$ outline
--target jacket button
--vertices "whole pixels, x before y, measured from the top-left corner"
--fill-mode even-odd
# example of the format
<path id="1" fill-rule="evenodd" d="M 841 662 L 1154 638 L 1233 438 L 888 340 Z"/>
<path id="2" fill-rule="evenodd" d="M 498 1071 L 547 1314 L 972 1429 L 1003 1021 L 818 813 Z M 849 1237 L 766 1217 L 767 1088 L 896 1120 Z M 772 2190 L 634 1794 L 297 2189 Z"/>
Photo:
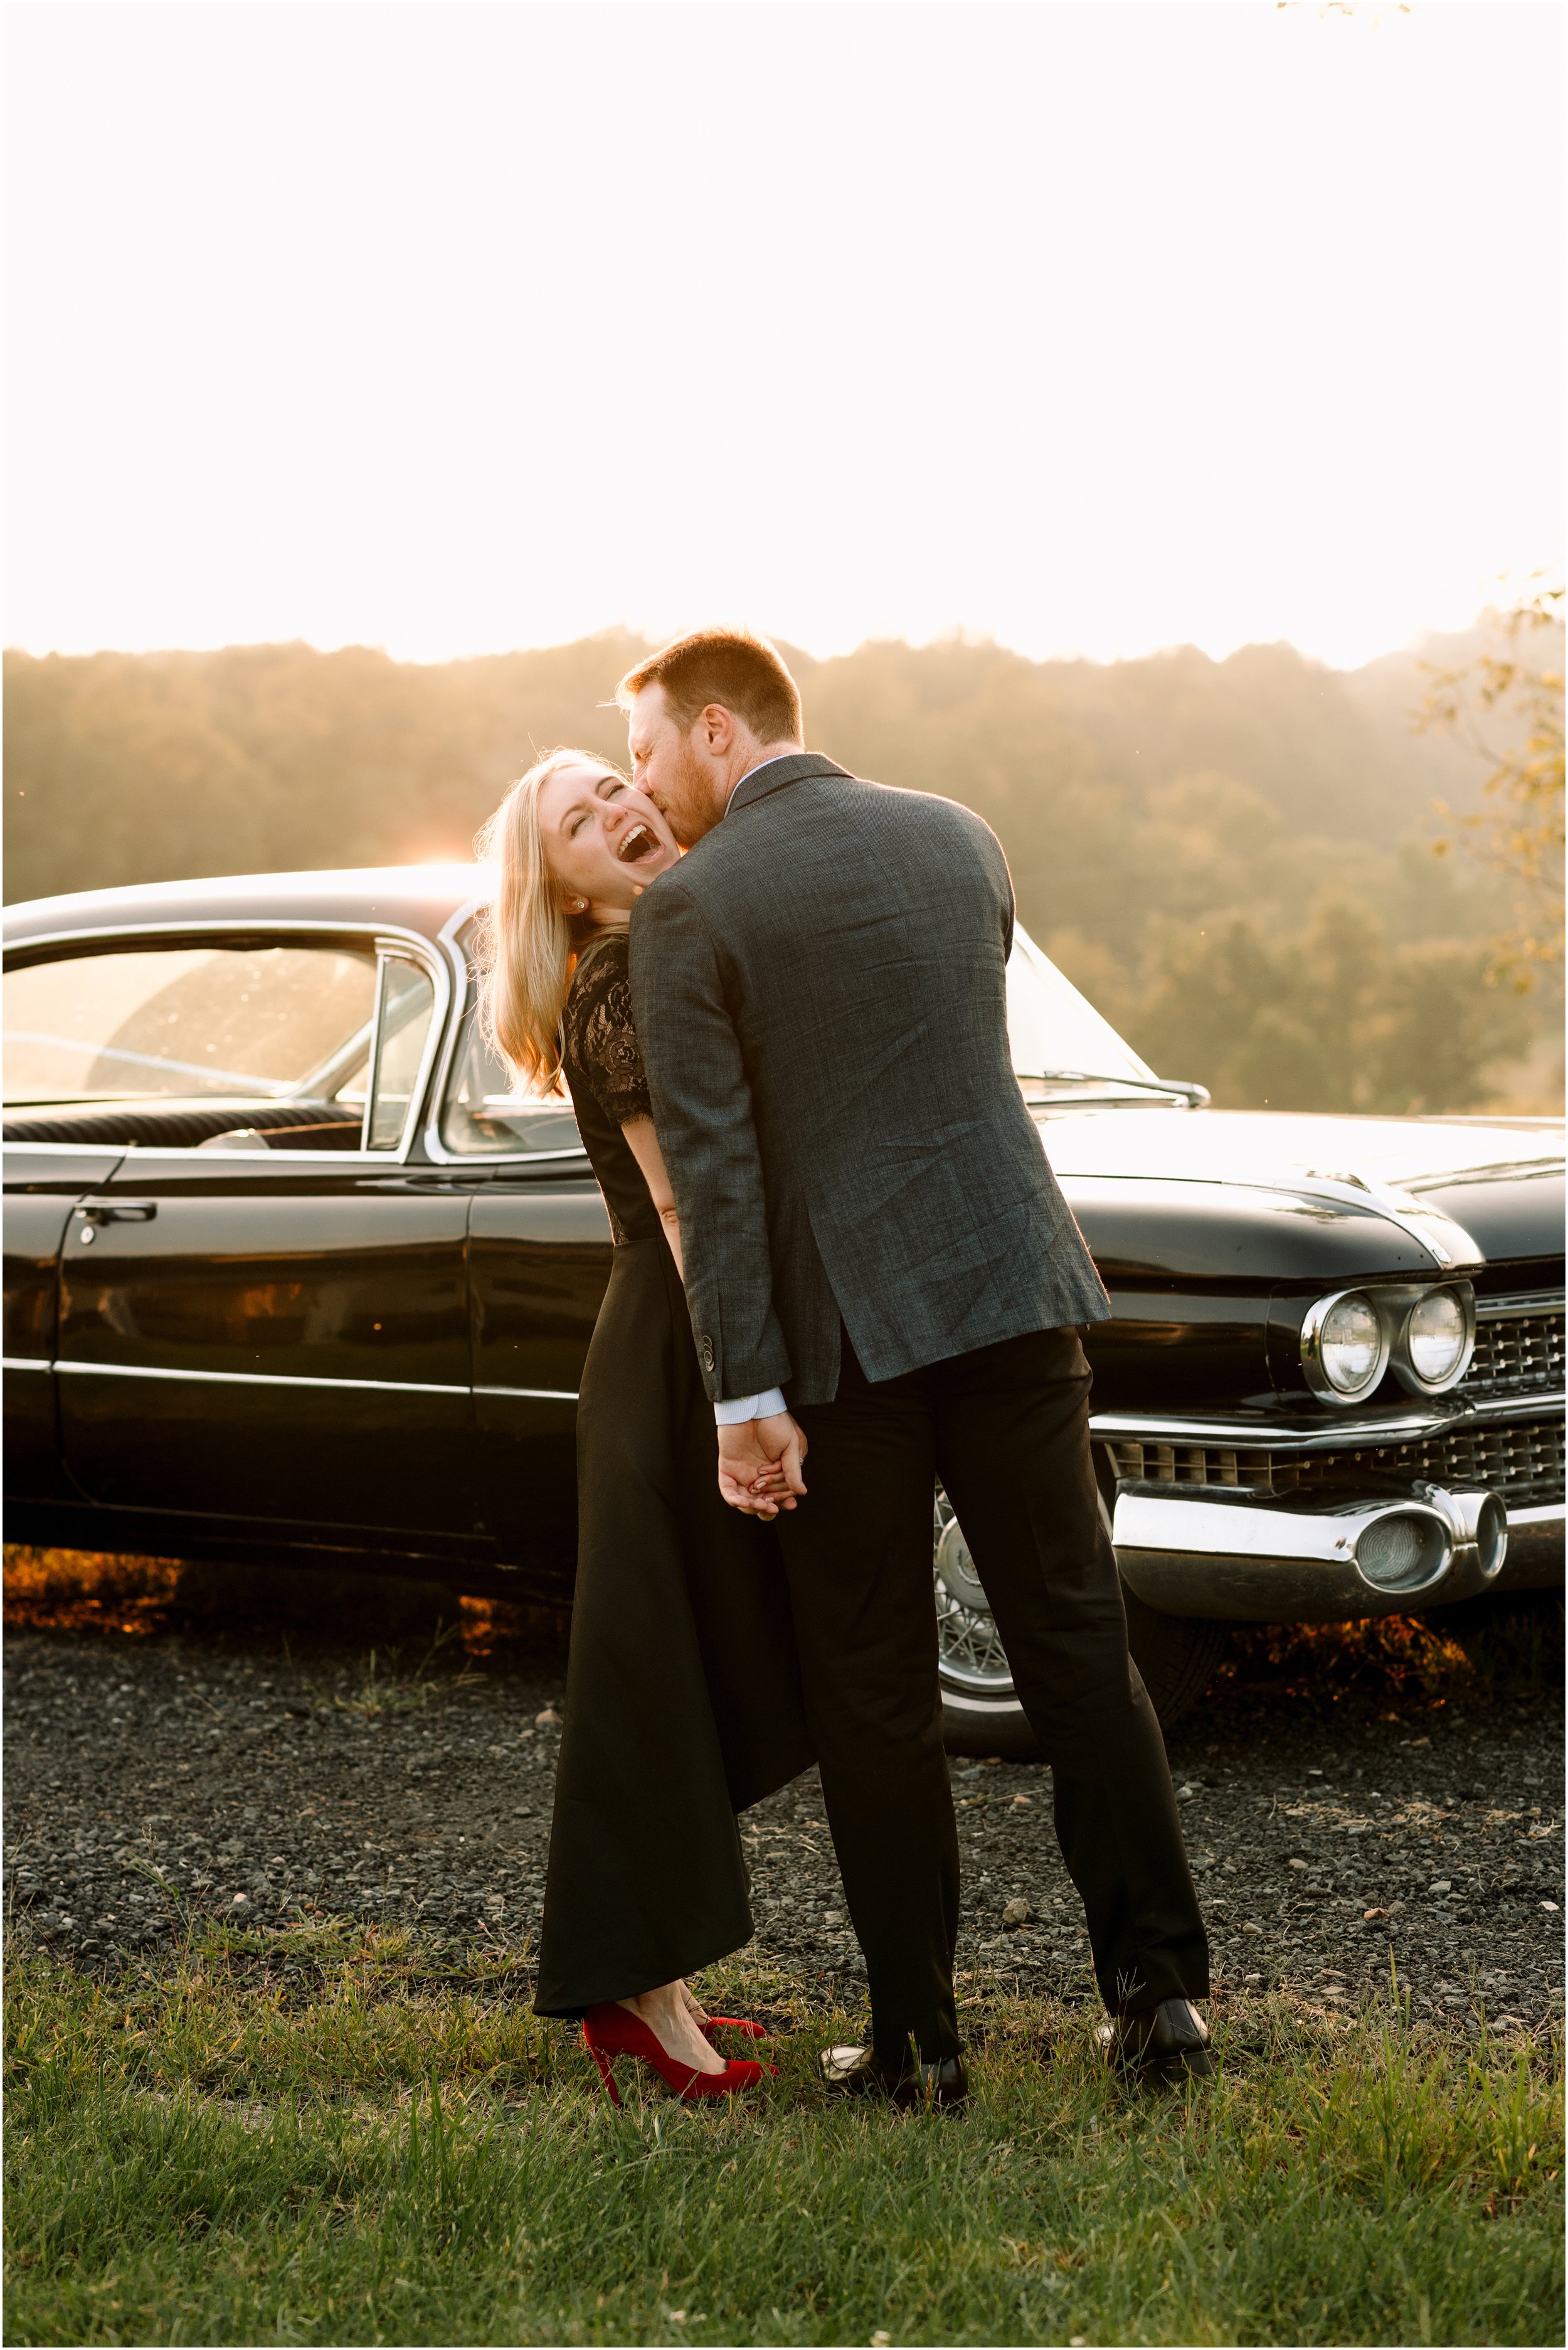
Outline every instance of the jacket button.
<path id="1" fill-rule="evenodd" d="M 700 1357 L 703 1367 L 706 1371 L 711 1373 L 715 1367 L 715 1350 L 711 1339 L 704 1335 L 699 1342 Z"/>

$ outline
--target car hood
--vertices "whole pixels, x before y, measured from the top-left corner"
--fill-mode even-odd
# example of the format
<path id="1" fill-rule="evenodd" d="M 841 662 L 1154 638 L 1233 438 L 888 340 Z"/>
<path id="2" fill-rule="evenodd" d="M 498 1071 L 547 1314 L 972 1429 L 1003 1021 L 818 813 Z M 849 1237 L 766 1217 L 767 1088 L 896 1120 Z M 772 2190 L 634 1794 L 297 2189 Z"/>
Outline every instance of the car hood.
<path id="1" fill-rule="evenodd" d="M 1138 1187 L 1146 1214 L 1157 1207 L 1156 1190 L 1178 1222 L 1188 1224 L 1202 1196 L 1194 1187 L 1225 1187 L 1223 1197 L 1209 1192 L 1210 1211 L 1245 1217 L 1263 1209 L 1277 1232 L 1281 1211 L 1299 1228 L 1303 1214 L 1327 1241 L 1327 1225 L 1337 1224 L 1342 1245 L 1356 1224 L 1358 1259 L 1375 1240 L 1366 1220 L 1380 1223 L 1395 1251 L 1388 1270 L 1402 1269 L 1410 1243 L 1439 1268 L 1462 1269 L 1494 1259 L 1562 1254 L 1563 1129 L 1560 1122 L 1366 1118 L 1151 1107 L 1037 1113 L 1049 1159 L 1085 1230 L 1110 1212 L 1124 1184 Z"/>

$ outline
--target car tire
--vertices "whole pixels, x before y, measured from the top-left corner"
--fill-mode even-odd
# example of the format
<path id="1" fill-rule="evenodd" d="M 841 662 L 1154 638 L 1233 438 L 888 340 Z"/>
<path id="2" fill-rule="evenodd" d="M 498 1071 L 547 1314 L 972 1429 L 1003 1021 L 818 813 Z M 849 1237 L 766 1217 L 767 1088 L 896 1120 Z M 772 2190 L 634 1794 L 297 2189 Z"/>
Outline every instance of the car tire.
<path id="1" fill-rule="evenodd" d="M 1170 1616 L 1150 1607 L 1123 1583 L 1123 1598 L 1127 1615 L 1129 1648 L 1163 1728 L 1168 1731 L 1201 1700 L 1223 1655 L 1227 1640 L 1227 1626 L 1222 1622 Z"/>
<path id="2" fill-rule="evenodd" d="M 945 1742 L 950 1752 L 1017 1760 L 1040 1760 L 1040 1748 L 1014 1691 L 1002 1645 L 950 1503 L 939 1485 L 935 1498 L 933 1562 L 939 1630 L 939 1667 Z M 1225 1648 L 1226 1628 L 1222 1623 L 1170 1616 L 1149 1607 L 1123 1584 L 1129 1648 L 1163 1728 L 1168 1731 L 1202 1696 Z"/>

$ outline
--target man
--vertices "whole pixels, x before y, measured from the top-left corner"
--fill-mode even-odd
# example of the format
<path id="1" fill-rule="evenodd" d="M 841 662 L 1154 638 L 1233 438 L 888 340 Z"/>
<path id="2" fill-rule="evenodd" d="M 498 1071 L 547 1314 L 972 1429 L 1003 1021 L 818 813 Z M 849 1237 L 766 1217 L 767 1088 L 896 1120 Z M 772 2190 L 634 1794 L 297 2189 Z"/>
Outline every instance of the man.
<path id="1" fill-rule="evenodd" d="M 811 1727 L 849 1910 L 867 1963 L 872 2042 L 824 2055 L 830 2087 L 955 2105 L 967 2093 L 951 1987 L 960 1897 L 957 1838 L 941 1729 L 930 1546 L 933 1480 L 946 1484 L 990 1597 L 1023 1705 L 1054 1769 L 1057 1835 L 1086 1913 L 1113 2058 L 1147 2070 L 1207 2074 L 1206 2031 L 1189 2001 L 1207 1991 L 1207 1949 L 1158 1721 L 1128 1653 L 1117 1571 L 1098 1504 L 1086 1424 L 1089 1378 L 1076 1328 L 1111 1310 L 1012 1076 L 1004 1005 L 1014 908 L 1004 854 L 986 825 L 952 802 L 866 783 L 803 747 L 799 691 L 775 650 L 742 631 L 711 629 L 671 644 L 622 680 L 635 777 L 691 853 L 649 889 L 631 918 L 634 1011 L 680 1221 L 694 1338 L 719 1426 L 721 1486 L 736 1508 L 772 1511 L 774 1486 Z"/>

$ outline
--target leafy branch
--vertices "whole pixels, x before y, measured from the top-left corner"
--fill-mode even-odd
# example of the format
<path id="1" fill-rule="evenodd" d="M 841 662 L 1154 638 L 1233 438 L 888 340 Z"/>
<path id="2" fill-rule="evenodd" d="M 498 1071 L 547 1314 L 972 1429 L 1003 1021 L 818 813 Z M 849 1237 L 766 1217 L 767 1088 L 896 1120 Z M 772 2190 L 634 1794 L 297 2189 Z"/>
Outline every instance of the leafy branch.
<path id="1" fill-rule="evenodd" d="M 1446 731 L 1488 762 L 1490 771 L 1482 789 L 1483 805 L 1435 844 L 1437 854 L 1447 854 L 1458 841 L 1514 885 L 1518 920 L 1513 932 L 1497 942 L 1496 972 L 1523 993 L 1542 969 L 1561 966 L 1563 954 L 1564 747 L 1563 717 L 1563 586 L 1540 575 L 1524 596 L 1496 619 L 1501 645 L 1452 670 L 1428 669 L 1431 683 L 1416 722 L 1418 731 Z M 1440 816 L 1451 816 L 1446 803 L 1438 803 Z"/>

